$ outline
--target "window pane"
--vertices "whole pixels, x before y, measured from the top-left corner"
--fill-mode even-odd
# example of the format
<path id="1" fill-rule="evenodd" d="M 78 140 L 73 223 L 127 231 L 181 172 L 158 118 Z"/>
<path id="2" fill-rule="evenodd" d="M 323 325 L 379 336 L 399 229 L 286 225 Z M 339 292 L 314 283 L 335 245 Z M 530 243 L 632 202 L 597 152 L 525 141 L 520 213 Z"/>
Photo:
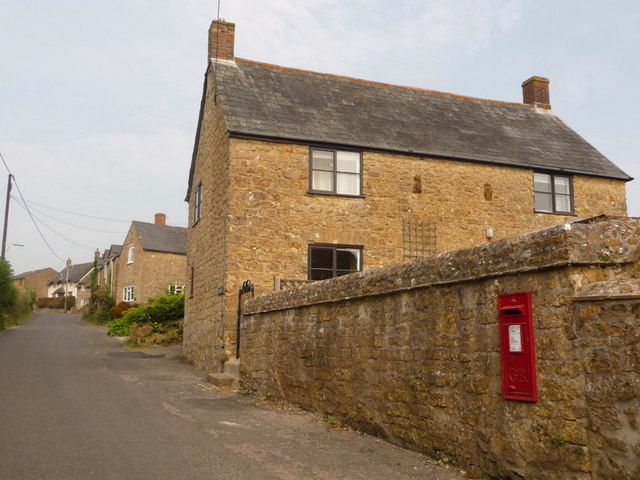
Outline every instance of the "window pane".
<path id="1" fill-rule="evenodd" d="M 336 193 L 343 194 L 349 194 L 356 195 L 360 194 L 360 174 L 342 173 L 337 173 L 337 184 Z"/>
<path id="2" fill-rule="evenodd" d="M 561 194 L 570 195 L 570 183 L 568 177 L 559 177 L 555 176 L 554 179 L 555 194 Z"/>
<path id="3" fill-rule="evenodd" d="M 336 263 L 337 269 L 350 272 L 359 271 L 360 267 L 360 250 L 356 249 L 336 249 Z"/>
<path id="4" fill-rule="evenodd" d="M 535 193 L 535 211 L 553 212 L 552 201 L 552 195 L 549 193 Z"/>
<path id="5" fill-rule="evenodd" d="M 310 249 L 311 257 L 311 268 L 322 268 L 332 270 L 333 268 L 333 249 L 329 248 L 314 247 Z"/>
<path id="6" fill-rule="evenodd" d="M 326 170 L 331 171 L 333 170 L 333 152 L 329 151 L 317 150 L 312 150 L 312 169 Z"/>
<path id="7" fill-rule="evenodd" d="M 333 172 L 319 171 L 313 171 L 312 180 L 312 190 L 325 191 L 333 192 Z"/>
<path id="8" fill-rule="evenodd" d="M 556 203 L 556 211 L 563 212 L 571 212 L 571 205 L 570 196 L 568 195 L 556 195 L 555 199 Z"/>
<path id="9" fill-rule="evenodd" d="M 534 173 L 534 190 L 537 192 L 552 192 L 551 183 L 551 176 L 547 174 Z"/>
<path id="10" fill-rule="evenodd" d="M 337 172 L 343 172 L 360 173 L 360 154 L 356 152 L 337 151 Z"/>

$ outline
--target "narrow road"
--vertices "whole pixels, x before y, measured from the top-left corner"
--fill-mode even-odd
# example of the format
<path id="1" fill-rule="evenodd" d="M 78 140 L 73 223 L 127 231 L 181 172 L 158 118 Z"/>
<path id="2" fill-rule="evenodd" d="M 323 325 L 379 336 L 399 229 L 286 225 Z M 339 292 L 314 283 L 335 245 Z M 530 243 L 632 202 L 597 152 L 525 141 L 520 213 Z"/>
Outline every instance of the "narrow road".
<path id="1" fill-rule="evenodd" d="M 136 479 L 295 480 L 310 479 L 333 480 L 405 480 L 412 479 L 449 480 L 462 478 L 457 470 L 440 466 L 420 454 L 399 449 L 377 439 L 347 431 L 328 431 L 324 423 L 314 420 L 312 415 L 259 405 L 248 396 L 237 393 L 212 391 L 182 358 L 178 347 L 140 350 L 126 349 L 118 340 L 107 336 L 104 328 L 83 322 L 79 315 L 38 313 L 22 325 L 0 332 L 0 479 Z"/>

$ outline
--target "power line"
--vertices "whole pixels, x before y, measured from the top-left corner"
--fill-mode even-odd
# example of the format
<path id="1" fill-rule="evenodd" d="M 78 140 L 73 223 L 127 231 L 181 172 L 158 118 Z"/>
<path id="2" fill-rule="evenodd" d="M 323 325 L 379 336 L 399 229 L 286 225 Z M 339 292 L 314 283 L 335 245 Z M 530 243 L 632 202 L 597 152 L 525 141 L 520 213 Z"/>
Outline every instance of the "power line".
<path id="1" fill-rule="evenodd" d="M 54 256 L 62 262 L 66 261 L 56 253 L 46 239 L 43 234 L 36 222 L 26 202 L 19 186 L 14 176 L 13 178 L 14 182 L 22 200 L 24 203 L 24 207 L 31 219 L 35 227 L 45 244 Z M 6 167 L 6 162 L 5 165 Z"/>
<path id="2" fill-rule="evenodd" d="M 115 222 L 126 223 L 130 223 L 130 220 L 124 220 L 114 219 L 96 216 L 84 214 L 79 213 L 61 209 L 32 201 L 27 202 L 31 204 L 65 213 L 82 217 L 91 218 L 95 219 Z"/>
<path id="3" fill-rule="evenodd" d="M 32 210 L 38 213 L 56 221 L 61 223 L 75 227 L 80 229 L 102 233 L 119 234 L 124 234 L 127 232 L 121 231 L 111 231 L 92 228 L 79 225 L 59 219 L 44 212 L 43 211 L 33 207 L 31 207 Z M 19 203 L 21 201 L 13 196 L 11 197 Z M 28 202 L 33 204 L 35 202 Z"/>
<path id="4" fill-rule="evenodd" d="M 9 174 L 13 174 L 12 173 L 9 168 L 1 152 L 0 153 L 0 158 L 2 161 L 6 169 Z"/>

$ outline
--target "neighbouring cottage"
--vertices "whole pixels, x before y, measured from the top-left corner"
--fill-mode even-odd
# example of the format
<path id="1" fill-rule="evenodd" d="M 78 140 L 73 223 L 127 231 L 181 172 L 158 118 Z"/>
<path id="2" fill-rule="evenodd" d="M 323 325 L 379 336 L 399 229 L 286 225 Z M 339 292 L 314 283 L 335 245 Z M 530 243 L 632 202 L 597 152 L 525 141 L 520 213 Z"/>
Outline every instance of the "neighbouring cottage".
<path id="1" fill-rule="evenodd" d="M 115 271 L 113 293 L 116 302 L 124 301 L 141 304 L 145 303 L 151 298 L 168 293 L 178 293 L 183 291 L 185 285 L 186 265 L 186 251 L 187 229 L 183 227 L 172 226 L 166 225 L 166 215 L 160 213 L 155 215 L 155 223 L 133 221 L 119 253 L 115 259 L 116 267 L 105 274 L 112 275 Z"/>
<path id="2" fill-rule="evenodd" d="M 68 296 L 76 298 L 76 306 L 79 307 L 87 305 L 89 301 L 91 286 L 91 274 L 94 265 L 93 262 L 73 265 L 69 259 L 66 267 L 47 282 L 48 288 L 47 297 L 61 297 Z"/>
<path id="3" fill-rule="evenodd" d="M 98 286 L 102 288 L 110 296 L 115 296 L 115 281 L 118 271 L 117 266 L 117 262 L 122 250 L 122 245 L 112 244 L 109 249 L 104 250 L 101 257 L 101 265 L 98 277 Z"/>
<path id="4" fill-rule="evenodd" d="M 38 298 L 48 297 L 48 281 L 57 275 L 57 271 L 49 267 L 14 275 L 12 278 L 14 286 L 18 288 L 29 288 L 35 291 L 37 299 Z"/>
<path id="5" fill-rule="evenodd" d="M 189 203 L 187 262 L 188 293 L 186 298 L 184 344 L 186 354 L 200 370 L 217 371 L 235 353 L 238 291 L 244 280 L 252 281 L 258 294 L 285 282 L 319 280 L 483 243 L 582 218 L 626 214 L 625 182 L 632 179 L 552 113 L 547 78 L 533 77 L 523 83 L 523 104 L 473 98 L 416 88 L 397 86 L 244 60 L 234 57 L 235 24 L 214 20 L 209 31 L 208 62 L 186 198 Z"/>

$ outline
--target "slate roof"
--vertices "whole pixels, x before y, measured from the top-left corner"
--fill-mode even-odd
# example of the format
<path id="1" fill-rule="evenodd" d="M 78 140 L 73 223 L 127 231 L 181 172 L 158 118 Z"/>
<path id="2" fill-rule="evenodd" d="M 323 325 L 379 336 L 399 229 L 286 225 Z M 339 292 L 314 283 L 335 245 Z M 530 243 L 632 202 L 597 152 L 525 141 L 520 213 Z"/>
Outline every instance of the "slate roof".
<path id="1" fill-rule="evenodd" d="M 187 229 L 183 227 L 170 226 L 137 221 L 133 221 L 132 223 L 141 242 L 143 249 L 147 251 L 153 251 L 186 255 L 186 251 Z"/>
<path id="2" fill-rule="evenodd" d="M 50 267 L 46 267 L 48 268 L 44 268 L 26 272 L 21 273 L 12 277 L 13 280 L 16 280 L 28 277 L 39 273 L 48 270 L 55 270 Z"/>
<path id="3" fill-rule="evenodd" d="M 68 276 L 69 283 L 76 283 L 80 281 L 86 274 L 90 272 L 93 267 L 93 262 L 88 263 L 80 264 L 72 264 L 69 269 L 69 278 Z M 66 280 L 66 273 L 67 267 L 66 267 L 57 274 L 57 275 L 48 281 L 48 285 L 67 281 Z"/>
<path id="4" fill-rule="evenodd" d="M 265 64 L 236 58 L 232 61 L 219 59 L 215 62 L 217 91 L 228 131 L 231 135 L 247 136 L 354 147 L 538 169 L 576 173 L 631 181 L 629 176 L 610 161 L 551 112 L 522 104 L 485 100 L 414 88 L 391 85 Z"/>

